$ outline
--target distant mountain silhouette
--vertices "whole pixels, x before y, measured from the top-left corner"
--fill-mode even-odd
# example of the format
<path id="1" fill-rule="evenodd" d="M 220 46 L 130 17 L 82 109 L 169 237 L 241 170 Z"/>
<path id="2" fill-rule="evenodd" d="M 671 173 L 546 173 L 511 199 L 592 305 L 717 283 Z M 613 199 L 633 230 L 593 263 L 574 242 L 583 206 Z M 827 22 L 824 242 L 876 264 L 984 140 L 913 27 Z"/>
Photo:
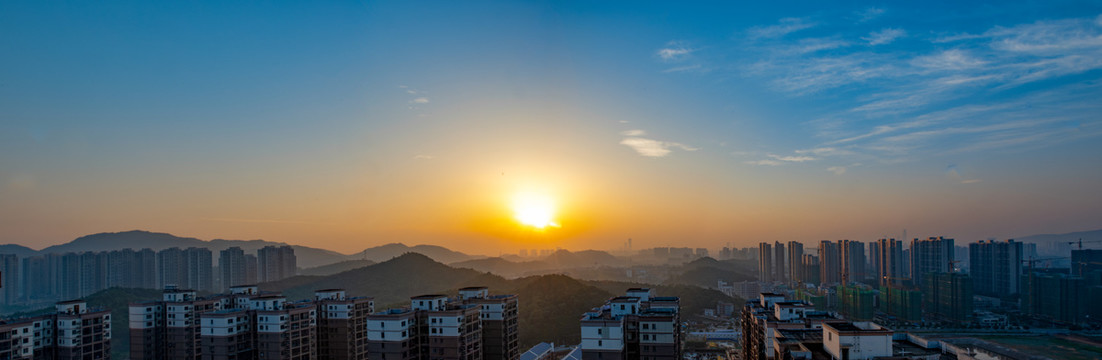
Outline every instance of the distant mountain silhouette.
<path id="1" fill-rule="evenodd" d="M 94 251 L 110 251 L 130 248 L 135 249 L 149 248 L 156 251 L 174 247 L 184 248 L 191 247 L 209 248 L 213 253 L 213 260 L 216 265 L 220 251 L 234 246 L 241 247 L 245 252 L 255 254 L 256 250 L 266 246 L 280 246 L 288 244 L 261 240 L 229 240 L 217 239 L 208 241 L 187 237 L 181 237 L 170 234 L 136 230 L 112 233 L 100 233 L 80 237 L 68 243 L 51 246 L 31 254 L 23 255 L 28 256 L 40 254 Z M 313 267 L 335 263 L 349 258 L 350 256 L 327 250 L 296 245 L 290 245 L 295 249 L 295 253 L 299 267 Z M 20 245 L 0 245 L 1 248 Z"/>
<path id="2" fill-rule="evenodd" d="M 323 277 L 308 277 L 298 276 L 271 283 L 259 284 L 262 291 L 281 291 L 290 299 L 312 298 L 314 290 L 329 288 L 342 288 L 347 290 L 349 295 L 360 296 L 374 296 L 378 307 L 388 304 L 408 302 L 410 297 L 438 291 L 442 291 L 469 286 L 489 286 L 493 288 L 500 288 L 508 281 L 499 276 L 468 269 L 456 269 L 435 261 L 427 256 L 417 253 L 407 253 L 377 264 Z"/>
<path id="3" fill-rule="evenodd" d="M 463 268 L 476 270 L 484 272 L 488 272 L 507 277 L 517 277 L 532 274 L 537 274 L 554 269 L 555 267 L 548 263 L 541 261 L 512 261 L 499 257 L 470 260 L 453 263 L 449 265 L 456 268 Z"/>
<path id="4" fill-rule="evenodd" d="M 301 270 L 299 275 L 318 276 L 327 276 L 376 264 L 375 262 L 368 260 L 347 260 L 340 262 Z"/>
<path id="5" fill-rule="evenodd" d="M 410 252 L 421 254 L 436 261 L 444 263 L 450 263 L 469 260 L 479 258 L 484 258 L 484 256 L 474 256 L 451 250 L 440 246 L 432 245 L 416 245 L 411 247 L 401 243 L 391 243 L 366 249 L 349 257 L 379 262 L 383 262 Z"/>
<path id="6" fill-rule="evenodd" d="M 3 245 L 0 245 L 0 254 L 13 254 L 22 257 L 32 256 L 38 253 L 36 250 L 21 245 L 13 244 L 7 244 Z"/>
<path id="7" fill-rule="evenodd" d="M 588 250 L 573 252 L 566 250 L 559 250 L 540 260 L 557 267 L 568 267 L 572 268 L 585 267 L 612 266 L 621 266 L 627 262 L 622 259 L 618 258 L 604 251 Z"/>

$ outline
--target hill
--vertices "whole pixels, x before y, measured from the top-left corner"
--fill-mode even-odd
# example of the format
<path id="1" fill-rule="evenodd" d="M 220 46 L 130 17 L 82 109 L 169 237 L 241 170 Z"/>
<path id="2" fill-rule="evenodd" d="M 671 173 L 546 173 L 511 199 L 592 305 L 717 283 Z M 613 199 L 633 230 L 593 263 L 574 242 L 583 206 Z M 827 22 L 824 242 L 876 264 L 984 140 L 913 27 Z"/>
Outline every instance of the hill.
<path id="1" fill-rule="evenodd" d="M 324 276 L 331 275 L 376 264 L 375 262 L 368 260 L 348 260 L 340 262 L 311 268 L 299 270 L 299 275 L 318 276 Z"/>
<path id="2" fill-rule="evenodd" d="M 487 286 L 498 289 L 506 287 L 507 280 L 499 276 L 468 269 L 456 269 L 435 261 L 427 256 L 416 253 L 407 253 L 388 261 L 324 277 L 308 277 L 298 276 L 275 282 L 259 284 L 262 291 L 281 291 L 288 299 L 303 299 L 312 298 L 314 290 L 328 288 L 344 288 L 351 296 L 373 296 L 378 307 L 390 304 L 407 302 L 413 296 L 470 286 Z"/>
<path id="3" fill-rule="evenodd" d="M 705 288 L 715 288 L 720 280 L 730 282 L 749 281 L 753 281 L 757 279 L 756 273 L 748 272 L 741 270 L 739 264 L 727 261 L 719 261 L 709 257 L 704 257 L 682 265 L 679 270 L 680 272 L 672 274 L 665 282 L 665 284 L 672 285 L 693 285 Z"/>
<path id="4" fill-rule="evenodd" d="M 517 295 L 521 302 L 518 321 L 520 328 L 519 341 L 523 350 L 540 342 L 554 342 L 558 344 L 576 344 L 580 342 L 580 330 L 579 319 L 583 313 L 602 304 L 614 294 L 563 275 L 544 275 L 515 280 L 513 285 L 518 286 L 508 291 Z M 626 289 L 620 289 L 615 293 L 621 293 Z"/>
<path id="5" fill-rule="evenodd" d="M 458 262 L 450 264 L 451 267 L 471 269 L 484 272 L 488 272 L 507 277 L 518 277 L 552 269 L 554 267 L 547 263 L 539 261 L 528 261 L 518 262 L 510 261 L 500 257 L 478 259 Z"/>
<path id="6" fill-rule="evenodd" d="M 588 250 L 573 252 L 566 250 L 559 250 L 539 260 L 556 268 L 571 268 L 588 267 L 611 266 L 619 266 L 628 263 L 624 260 L 616 257 L 604 251 Z"/>
<path id="7" fill-rule="evenodd" d="M 213 253 L 213 262 L 217 264 L 219 252 L 228 248 L 236 246 L 240 247 L 247 253 L 254 253 L 259 249 L 266 246 L 280 246 L 289 244 L 260 240 L 231 240 L 217 239 L 208 241 L 187 237 L 181 237 L 170 234 L 136 230 L 123 232 L 107 233 L 101 233 L 83 236 L 67 243 L 51 246 L 26 256 L 38 254 L 95 251 L 107 251 L 131 248 L 136 249 L 149 248 L 156 251 L 174 247 L 184 248 L 193 247 L 209 248 Z M 295 250 L 299 267 L 314 267 L 334 263 L 348 259 L 348 255 L 327 250 L 297 245 L 291 245 Z"/>
<path id="8" fill-rule="evenodd" d="M 355 254 L 356 257 L 377 262 L 383 262 L 407 253 L 418 253 L 441 263 L 450 263 L 470 260 L 484 257 L 470 255 L 448 249 L 440 246 L 432 245 L 416 245 L 411 247 L 401 243 L 391 243 L 366 249 L 359 253 Z"/>
<path id="9" fill-rule="evenodd" d="M 21 245 L 13 244 L 7 244 L 3 245 L 0 245 L 0 254 L 13 254 L 22 257 L 32 256 L 38 253 L 35 250 Z"/>

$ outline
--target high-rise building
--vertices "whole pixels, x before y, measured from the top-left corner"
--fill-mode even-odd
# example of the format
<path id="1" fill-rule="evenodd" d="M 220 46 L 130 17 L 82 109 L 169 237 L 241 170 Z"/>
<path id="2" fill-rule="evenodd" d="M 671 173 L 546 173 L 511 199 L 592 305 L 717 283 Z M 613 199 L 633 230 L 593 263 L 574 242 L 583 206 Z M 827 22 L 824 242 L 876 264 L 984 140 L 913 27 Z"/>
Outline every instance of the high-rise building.
<path id="1" fill-rule="evenodd" d="M 188 281 L 187 258 L 183 250 L 175 247 L 162 250 L 157 252 L 157 269 L 158 287 L 163 288 L 169 287 L 186 288 Z"/>
<path id="2" fill-rule="evenodd" d="M 484 359 L 518 360 L 520 356 L 519 339 L 519 308 L 517 295 L 489 295 L 487 287 L 468 287 L 459 290 L 460 302 L 477 306 L 481 309 L 482 346 Z"/>
<path id="3" fill-rule="evenodd" d="M 21 277 L 20 273 L 21 269 L 21 265 L 19 257 L 13 254 L 0 254 L 0 304 L 8 305 L 16 303 L 20 297 L 21 284 L 20 283 Z"/>
<path id="4" fill-rule="evenodd" d="M 820 286 L 841 283 L 842 279 L 841 272 L 842 272 L 840 243 L 830 242 L 832 241 L 824 240 L 820 242 L 819 252 L 820 276 Z"/>
<path id="5" fill-rule="evenodd" d="M 848 240 L 839 241 L 841 250 L 842 282 L 847 283 L 860 282 L 864 280 L 866 275 L 865 269 L 866 261 L 864 243 L 858 241 Z"/>
<path id="6" fill-rule="evenodd" d="M 868 251 L 866 267 L 867 277 L 873 279 L 876 284 L 881 284 L 882 278 L 880 274 L 880 241 L 873 241 L 868 244 Z"/>
<path id="7" fill-rule="evenodd" d="M 23 259 L 22 280 L 23 298 L 29 301 L 38 301 L 58 298 L 56 278 L 58 275 L 59 267 L 56 260 L 59 258 L 55 256 L 34 256 Z M 5 277 L 10 275 L 4 274 Z"/>
<path id="8" fill-rule="evenodd" d="M 767 293 L 760 293 L 757 299 L 748 300 L 744 305 L 740 315 L 742 328 L 741 334 L 741 359 L 748 360 L 778 359 L 775 343 L 778 339 L 777 332 L 785 330 L 799 330 L 822 331 L 824 324 L 832 322 L 839 322 L 843 320 L 826 311 L 816 310 L 812 304 L 804 301 L 786 301 L 783 294 Z"/>
<path id="9" fill-rule="evenodd" d="M 204 291 L 214 291 L 212 267 L 213 266 L 211 249 L 192 247 L 184 251 L 186 258 L 187 280 L 185 286 L 189 288 Z"/>
<path id="10" fill-rule="evenodd" d="M 986 296 L 1001 297 L 1018 294 L 1022 270 L 1022 262 L 1024 253 L 1022 243 L 1009 240 L 1004 242 L 986 241 L 980 241 L 969 244 L 970 272 L 974 280 L 974 289 L 976 294 Z"/>
<path id="11" fill-rule="evenodd" d="M 28 318 L 8 320 L 0 323 L 0 350 L 0 358 L 7 359 L 111 359 L 111 315 L 109 311 L 89 309 L 84 301 L 74 300 L 56 303 L 54 313 Z"/>
<path id="12" fill-rule="evenodd" d="M 164 291 L 162 300 L 129 304 L 130 325 L 131 358 L 154 359 L 309 359 L 318 358 L 320 354 L 338 354 L 332 358 L 363 358 L 366 318 L 372 304 L 355 298 L 345 298 L 341 290 L 319 292 L 317 301 L 289 302 L 279 294 L 260 294 L 255 286 L 231 286 L 230 293 L 200 299 L 193 290 L 181 290 L 170 287 Z M 319 311 L 326 311 L 326 337 L 317 335 Z M 330 351 L 330 345 L 337 350 Z"/>
<path id="13" fill-rule="evenodd" d="M 925 284 L 924 278 L 927 274 L 934 273 L 948 273 L 952 272 L 952 263 L 954 260 L 954 240 L 941 237 L 931 237 L 924 240 L 917 239 L 912 240 L 911 247 L 911 277 L 915 284 Z"/>
<path id="14" fill-rule="evenodd" d="M 1082 277 L 1088 276 L 1088 274 L 1094 271 L 1102 271 L 1102 250 L 1088 249 L 1071 250 L 1071 257 L 1072 275 Z"/>
<path id="15" fill-rule="evenodd" d="M 933 318 L 965 324 L 971 321 L 973 309 L 973 282 L 971 277 L 965 274 L 942 272 L 929 272 L 923 277 L 924 281 L 923 292 L 925 313 Z"/>
<path id="16" fill-rule="evenodd" d="M 773 250 L 774 255 L 773 270 L 774 273 L 773 278 L 774 281 L 783 282 L 787 282 L 788 278 L 786 274 L 787 266 L 786 267 L 784 244 L 779 242 L 775 242 Z"/>
<path id="17" fill-rule="evenodd" d="M 680 303 L 678 297 L 656 297 L 650 288 L 633 288 L 627 290 L 627 295 L 612 298 L 604 305 L 584 314 L 581 320 L 581 345 L 582 359 L 681 359 L 682 336 L 680 329 Z"/>
<path id="18" fill-rule="evenodd" d="M 803 261 L 803 244 L 796 241 L 790 241 L 787 245 L 788 257 L 787 255 L 788 263 L 788 272 L 791 283 L 798 283 L 806 282 L 809 280 L 804 275 L 802 259 Z"/>
<path id="19" fill-rule="evenodd" d="M 1073 324 L 1081 323 L 1085 320 L 1086 308 L 1095 306 L 1088 306 L 1084 301 L 1087 289 L 1082 278 L 1063 274 L 1051 274 L 1034 273 L 1022 275 L 1022 312 L 1028 315 L 1049 320 Z"/>
<path id="20" fill-rule="evenodd" d="M 759 243 L 759 281 L 766 282 L 771 282 L 775 280 L 773 277 L 775 273 L 773 272 L 774 264 L 774 259 L 772 245 L 763 241 L 762 243 Z"/>
<path id="21" fill-rule="evenodd" d="M 875 244 L 876 252 L 871 254 L 877 267 L 874 271 L 881 287 L 890 285 L 888 284 L 900 285 L 905 277 L 903 273 L 904 266 L 903 261 L 903 246 L 902 242 L 894 239 L 879 239 Z"/>
<path id="22" fill-rule="evenodd" d="M 374 300 L 370 297 L 346 297 L 344 289 L 330 289 L 315 291 L 315 302 L 317 306 L 317 335 L 318 357 L 325 359 L 356 360 L 366 360 L 368 356 L 367 331 L 367 317 L 374 312 Z"/>
<path id="23" fill-rule="evenodd" d="M 269 282 L 281 280 L 296 275 L 297 267 L 297 260 L 292 246 L 267 246 L 258 250 L 257 256 L 258 266 L 258 282 Z"/>
<path id="24" fill-rule="evenodd" d="M 258 283 L 258 260 L 256 255 L 248 254 L 245 255 L 246 273 L 246 277 L 245 284 L 254 284 Z"/>
<path id="25" fill-rule="evenodd" d="M 917 322 L 922 321 L 922 317 L 923 295 L 921 291 L 904 288 L 898 285 L 888 285 L 880 287 L 880 306 L 881 310 L 902 320 L 906 321 Z"/>
<path id="26" fill-rule="evenodd" d="M 819 259 L 816 255 L 804 254 L 801 261 L 802 277 L 804 282 L 817 283 L 821 282 L 820 269 L 820 264 Z"/>
<path id="27" fill-rule="evenodd" d="M 252 284 L 248 280 L 247 262 L 245 252 L 239 247 L 231 247 L 219 252 L 219 268 L 221 286 L 224 292 L 231 287 Z"/>
<path id="28" fill-rule="evenodd" d="M 452 300 L 443 295 L 424 295 L 412 297 L 409 308 L 389 309 L 368 315 L 366 338 L 370 359 L 434 359 L 449 360 L 472 359 L 500 359 L 515 360 L 519 358 L 518 340 L 518 305 L 516 295 L 490 295 L 485 287 L 468 287 L 460 290 L 460 296 Z"/>

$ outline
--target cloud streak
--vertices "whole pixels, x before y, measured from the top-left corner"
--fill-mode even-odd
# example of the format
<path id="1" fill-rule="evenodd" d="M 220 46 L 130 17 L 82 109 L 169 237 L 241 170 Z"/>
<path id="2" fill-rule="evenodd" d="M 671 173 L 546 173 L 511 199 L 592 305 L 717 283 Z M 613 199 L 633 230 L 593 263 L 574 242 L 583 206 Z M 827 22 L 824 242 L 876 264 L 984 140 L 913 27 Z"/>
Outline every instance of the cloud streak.
<path id="1" fill-rule="evenodd" d="M 664 157 L 670 155 L 675 149 L 686 151 L 695 151 L 699 150 L 698 148 L 675 142 L 664 141 L 640 137 L 646 134 L 643 130 L 629 130 L 621 133 L 624 137 L 619 144 L 624 145 L 632 149 L 637 153 L 645 157 Z"/>

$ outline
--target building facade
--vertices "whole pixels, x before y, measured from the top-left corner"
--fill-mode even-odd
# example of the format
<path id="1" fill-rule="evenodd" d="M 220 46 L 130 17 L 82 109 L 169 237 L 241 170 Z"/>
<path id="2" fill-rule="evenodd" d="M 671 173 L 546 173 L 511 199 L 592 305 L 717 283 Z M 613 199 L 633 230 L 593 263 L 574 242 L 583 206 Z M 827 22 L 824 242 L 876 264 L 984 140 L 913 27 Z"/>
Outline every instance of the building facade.
<path id="1" fill-rule="evenodd" d="M 650 288 L 633 288 L 628 290 L 626 296 L 620 296 L 609 299 L 607 303 L 584 314 L 581 319 L 581 342 L 580 347 L 582 359 L 642 359 L 673 360 L 681 358 L 682 346 L 682 335 L 680 329 L 680 300 L 676 297 L 657 297 Z"/>

